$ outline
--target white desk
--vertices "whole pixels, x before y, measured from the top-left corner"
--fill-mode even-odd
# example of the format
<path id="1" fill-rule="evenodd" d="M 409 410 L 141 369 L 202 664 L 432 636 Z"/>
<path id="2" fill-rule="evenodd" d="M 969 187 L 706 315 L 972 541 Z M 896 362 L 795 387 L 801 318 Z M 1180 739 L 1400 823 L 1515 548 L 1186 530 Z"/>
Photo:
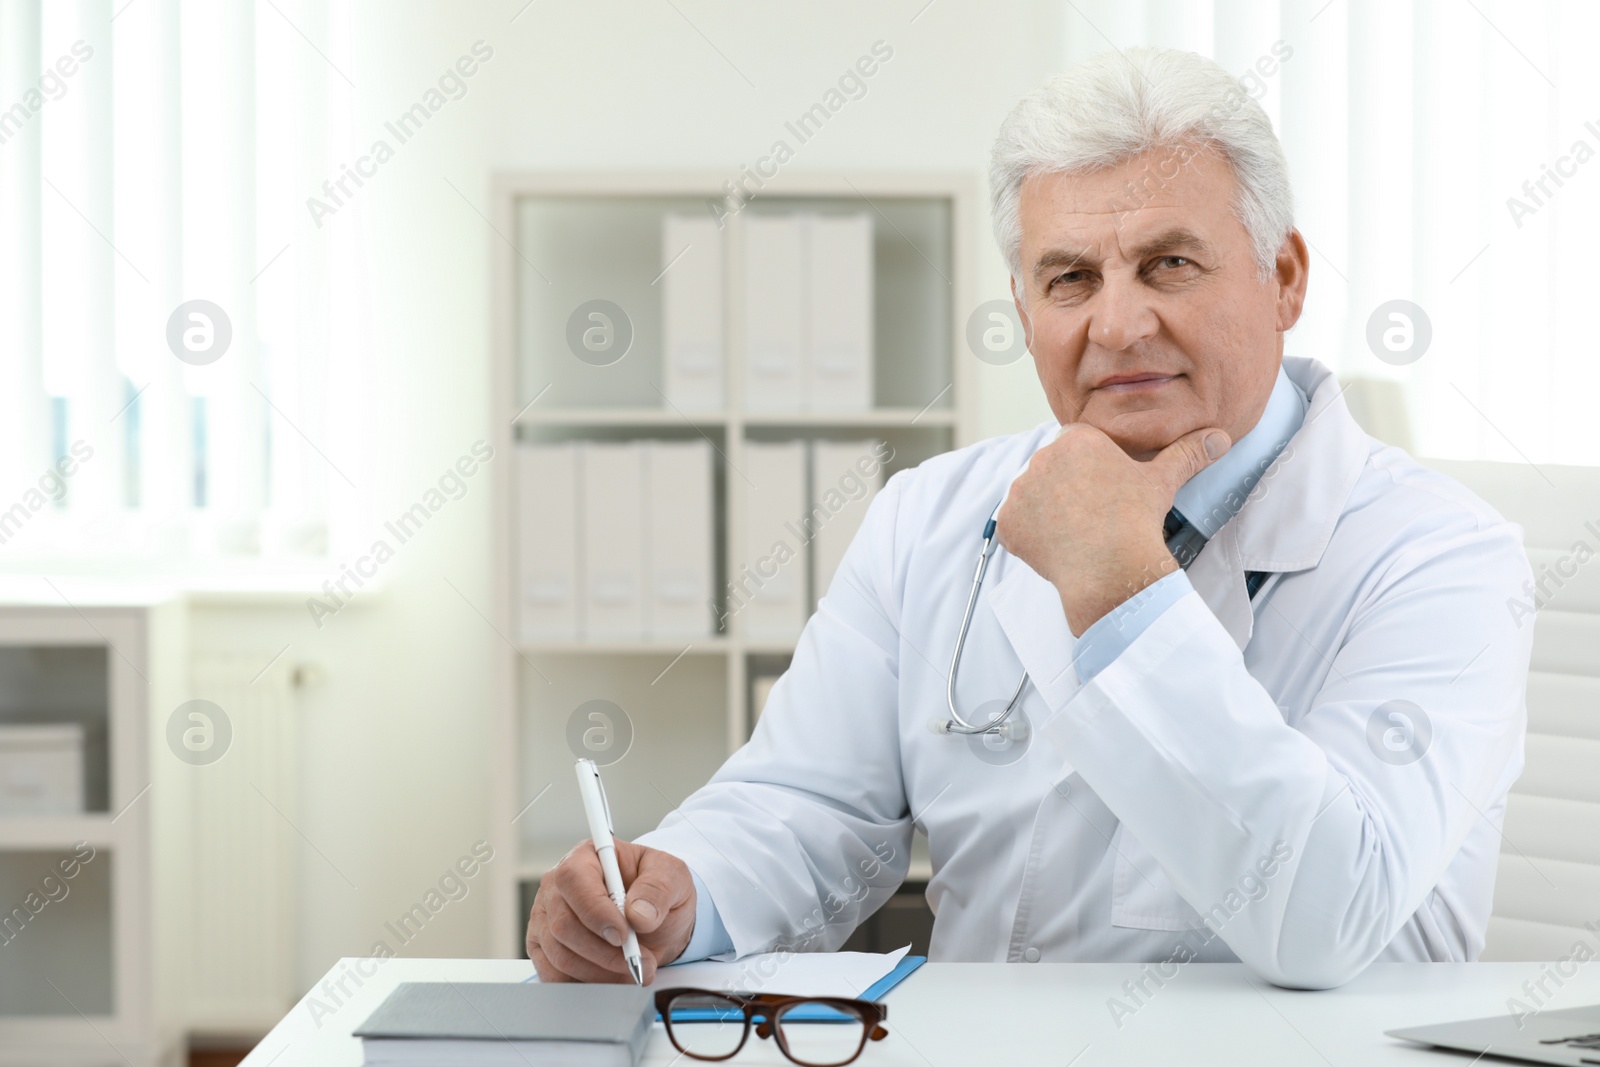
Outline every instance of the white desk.
<path id="1" fill-rule="evenodd" d="M 858 1062 L 865 1067 L 967 1067 L 978 1064 L 1049 1064 L 1053 1067 L 1128 1064 L 1300 1064 L 1335 1067 L 1399 1064 L 1465 1067 L 1469 1058 L 1420 1048 L 1382 1036 L 1386 1028 L 1506 1013 L 1506 998 L 1523 995 L 1522 984 L 1541 977 L 1541 964 L 1378 964 L 1341 990 L 1300 992 L 1271 988 L 1238 965 L 1188 964 L 1117 1026 L 1106 1004 L 1112 995 L 1127 999 L 1121 983 L 1140 976 L 1139 964 L 927 964 L 887 996 L 889 1039 L 869 1045 Z M 318 986 L 276 1026 L 244 1063 L 246 1067 L 357 1067 L 362 1061 L 360 1042 L 349 1035 L 400 981 L 518 981 L 533 973 L 527 960 L 343 960 L 328 973 L 329 984 L 347 975 L 340 1006 Z M 1580 968 L 1545 1006 L 1561 1008 L 1600 1003 L 1599 964 Z M 729 1066 L 787 1063 L 774 1047 L 754 1036 Z M 657 1023 L 643 1062 L 654 1065 L 674 1064 L 676 1055 Z M 357 964 L 373 973 L 356 987 Z"/>

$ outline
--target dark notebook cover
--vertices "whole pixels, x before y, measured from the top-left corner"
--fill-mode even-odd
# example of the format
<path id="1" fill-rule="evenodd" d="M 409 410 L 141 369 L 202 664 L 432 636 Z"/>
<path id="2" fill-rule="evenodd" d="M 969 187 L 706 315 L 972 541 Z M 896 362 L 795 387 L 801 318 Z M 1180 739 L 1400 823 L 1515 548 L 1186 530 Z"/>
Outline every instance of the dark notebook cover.
<path id="1" fill-rule="evenodd" d="M 631 1046 L 633 1062 L 638 1059 L 655 1016 L 650 990 L 630 985 L 442 982 L 400 984 L 354 1033 L 358 1037 L 377 1039 L 589 1042 Z"/>

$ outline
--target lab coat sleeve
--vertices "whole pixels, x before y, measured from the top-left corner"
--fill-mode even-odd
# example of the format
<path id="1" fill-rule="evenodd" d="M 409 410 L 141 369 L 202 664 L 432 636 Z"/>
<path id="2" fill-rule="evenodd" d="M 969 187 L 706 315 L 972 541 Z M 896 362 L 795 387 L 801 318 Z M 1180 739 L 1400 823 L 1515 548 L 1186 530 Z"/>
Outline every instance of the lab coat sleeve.
<path id="1" fill-rule="evenodd" d="M 1473 827 L 1520 771 L 1532 626 L 1518 627 L 1506 607 L 1530 575 L 1517 526 L 1501 522 L 1432 534 L 1398 553 L 1365 591 L 1335 647 L 1318 650 L 1329 661 L 1325 681 L 1311 707 L 1290 717 L 1246 670 L 1240 650 L 1197 594 L 1190 592 L 1163 613 L 1112 663 L 1071 696 L 1042 730 L 1168 875 L 1173 886 L 1202 915 L 1230 916 L 1213 928 L 1245 964 L 1275 984 L 1315 989 L 1342 985 L 1374 960 L 1418 910 Z M 1432 728 L 1420 759 L 1384 758 L 1396 712 Z M 1481 938 L 1457 930 L 1449 955 L 1469 960 L 1481 949 Z"/>
<path id="2" fill-rule="evenodd" d="M 912 828 L 900 765 L 898 701 L 899 633 L 894 534 L 904 474 L 894 476 L 875 498 L 828 591 L 802 633 L 789 668 L 773 688 L 751 739 L 640 843 L 679 855 L 705 886 L 738 956 L 765 951 L 831 951 L 892 894 L 908 870 Z"/>
<path id="3" fill-rule="evenodd" d="M 1163 577 L 1120 604 L 1087 628 L 1077 644 L 1073 657 L 1079 679 L 1086 681 L 1097 674 L 1113 661 L 1164 612 L 1192 589 L 1185 573 L 1178 569 Z"/>

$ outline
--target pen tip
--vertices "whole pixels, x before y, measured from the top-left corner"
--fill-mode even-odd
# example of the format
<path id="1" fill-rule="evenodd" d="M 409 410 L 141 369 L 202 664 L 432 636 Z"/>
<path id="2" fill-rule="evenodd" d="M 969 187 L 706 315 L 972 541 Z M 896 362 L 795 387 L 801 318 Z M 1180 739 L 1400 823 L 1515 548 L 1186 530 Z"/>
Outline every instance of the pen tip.
<path id="1" fill-rule="evenodd" d="M 636 984 L 641 986 L 644 985 L 642 963 L 628 960 L 628 968 Z"/>

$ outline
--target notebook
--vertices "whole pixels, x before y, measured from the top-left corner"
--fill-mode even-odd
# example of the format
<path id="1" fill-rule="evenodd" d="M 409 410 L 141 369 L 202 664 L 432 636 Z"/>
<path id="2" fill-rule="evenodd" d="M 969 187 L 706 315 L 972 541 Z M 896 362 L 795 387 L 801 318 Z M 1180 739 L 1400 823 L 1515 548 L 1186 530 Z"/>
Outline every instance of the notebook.
<path id="1" fill-rule="evenodd" d="M 520 1067 L 536 1064 L 557 1067 L 633 1067 L 639 1062 L 655 1016 L 650 991 L 636 986 L 521 983 L 441 983 L 401 983 L 354 1033 L 363 1039 L 364 1064 L 427 1067 L 451 1064 Z"/>

